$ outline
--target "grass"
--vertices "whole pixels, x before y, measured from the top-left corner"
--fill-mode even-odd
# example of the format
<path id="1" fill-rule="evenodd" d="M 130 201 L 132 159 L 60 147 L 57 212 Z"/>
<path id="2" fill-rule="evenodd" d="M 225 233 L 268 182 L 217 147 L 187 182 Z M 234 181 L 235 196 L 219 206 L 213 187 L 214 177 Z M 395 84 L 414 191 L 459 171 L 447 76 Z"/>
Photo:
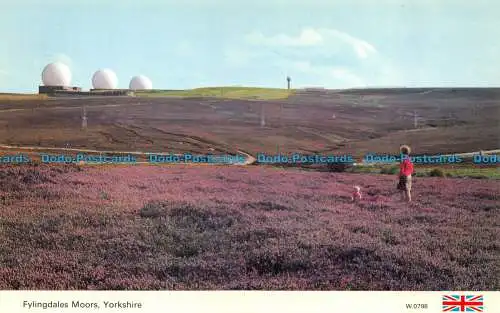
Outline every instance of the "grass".
<path id="1" fill-rule="evenodd" d="M 427 290 L 498 290 L 499 247 L 497 238 L 499 181 L 490 180 L 473 181 L 423 176 L 414 181 L 414 203 L 409 205 L 399 202 L 393 177 L 386 175 L 371 175 L 340 173 L 288 172 L 257 167 L 206 167 L 200 168 L 127 167 L 78 169 L 73 166 L 0 166 L 0 289 L 33 289 L 68 290 L 72 289 L 197 290 Z M 353 184 L 362 185 L 363 201 L 350 203 Z"/>
<path id="2" fill-rule="evenodd" d="M 268 100 L 272 100 L 285 99 L 289 97 L 293 91 L 290 91 L 286 89 L 270 88 L 246 87 L 210 87 L 206 88 L 199 88 L 187 90 L 163 90 L 141 91 L 136 92 L 136 96 L 147 97 L 210 97 L 234 99 L 245 99 Z"/>
<path id="3" fill-rule="evenodd" d="M 207 87 L 205 88 L 198 88 L 186 90 L 162 90 L 140 91 L 135 92 L 136 96 L 143 97 L 178 97 L 182 98 L 187 97 L 211 97 L 233 99 L 273 100 L 286 99 L 294 92 L 286 89 L 272 88 L 246 87 Z M 0 100 L 9 101 L 42 100 L 48 99 L 47 95 L 33 94 L 0 93 Z"/>
<path id="4" fill-rule="evenodd" d="M 43 94 L 24 94 L 4 93 L 0 93 L 0 101 L 19 101 L 40 100 L 45 100 L 49 97 L 48 96 Z"/>
<path id="5" fill-rule="evenodd" d="M 448 176 L 461 178 L 462 177 L 478 178 L 491 179 L 500 179 L 500 168 L 496 167 L 497 168 L 481 168 L 478 167 L 474 168 L 464 168 L 448 169 L 444 171 Z"/>
<path id="6" fill-rule="evenodd" d="M 500 168 L 496 167 L 489 167 L 469 166 L 471 167 L 441 168 L 446 177 L 465 178 L 490 179 L 500 179 Z M 375 174 L 381 174 L 396 175 L 399 170 L 399 166 L 358 166 L 350 169 L 346 172 L 356 173 Z M 427 177 L 432 176 L 432 171 L 436 169 L 435 167 L 425 167 L 417 168 L 416 169 L 416 176 L 423 177 Z"/>

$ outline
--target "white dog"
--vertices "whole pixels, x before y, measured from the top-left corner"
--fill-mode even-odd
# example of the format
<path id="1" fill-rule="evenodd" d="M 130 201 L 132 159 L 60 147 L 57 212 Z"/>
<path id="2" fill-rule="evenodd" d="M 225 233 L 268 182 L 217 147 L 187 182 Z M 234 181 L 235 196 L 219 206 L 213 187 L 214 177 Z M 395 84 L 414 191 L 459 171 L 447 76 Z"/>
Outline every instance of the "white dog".
<path id="1" fill-rule="evenodd" d="M 361 187 L 356 185 L 357 186 L 354 186 L 355 191 L 353 193 L 351 198 L 353 202 L 358 201 L 362 199 L 362 196 L 360 191 Z"/>

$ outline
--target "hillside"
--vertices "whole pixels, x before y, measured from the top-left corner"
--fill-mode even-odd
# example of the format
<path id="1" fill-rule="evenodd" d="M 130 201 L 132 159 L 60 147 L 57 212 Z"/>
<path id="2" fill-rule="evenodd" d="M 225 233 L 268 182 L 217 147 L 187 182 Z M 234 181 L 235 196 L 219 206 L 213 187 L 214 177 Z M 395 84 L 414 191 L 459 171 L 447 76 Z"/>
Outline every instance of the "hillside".
<path id="1" fill-rule="evenodd" d="M 410 144 L 419 154 L 456 153 L 499 149 L 500 103 L 497 89 L 467 89 L 455 91 L 451 89 L 405 89 L 401 90 L 339 90 L 296 90 L 286 99 L 257 101 L 253 100 L 204 97 L 206 91 L 186 92 L 183 97 L 108 97 L 52 98 L 45 100 L 15 101 L 0 99 L 0 144 L 19 146 L 65 147 L 102 150 L 139 151 L 154 152 L 233 153 L 238 149 L 255 155 L 260 152 L 271 153 L 351 153 L 358 157 L 367 152 L 395 153 L 401 143 Z M 88 117 L 88 127 L 84 130 L 80 129 L 84 106 Z M 241 89 L 233 89 L 233 95 L 243 98 Z M 262 94 L 260 89 L 252 89 L 258 94 Z M 213 90 L 207 92 L 213 95 Z"/>

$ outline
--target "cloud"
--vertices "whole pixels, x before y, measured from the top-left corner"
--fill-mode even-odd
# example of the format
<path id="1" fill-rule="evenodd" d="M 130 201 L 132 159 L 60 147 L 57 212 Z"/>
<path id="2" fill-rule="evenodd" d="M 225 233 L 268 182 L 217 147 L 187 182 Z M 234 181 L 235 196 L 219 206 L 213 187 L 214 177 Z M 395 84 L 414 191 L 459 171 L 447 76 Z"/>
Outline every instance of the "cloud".
<path id="1" fill-rule="evenodd" d="M 316 78 L 324 87 L 339 88 L 345 88 L 364 87 L 367 85 L 363 79 L 352 70 L 345 67 L 324 65 L 315 65 L 308 61 L 292 61 L 286 62 L 281 63 L 287 68 L 299 75 L 307 75 Z"/>
<path id="2" fill-rule="evenodd" d="M 266 71 L 273 75 L 290 75 L 294 78 L 295 86 L 300 88 L 309 85 L 322 86 L 326 88 L 350 88 L 392 84 L 397 85 L 400 80 L 399 70 L 386 58 L 379 53 L 375 46 L 367 41 L 333 28 L 321 28 L 307 27 L 294 34 L 265 34 L 259 31 L 249 33 L 239 42 L 233 42 L 231 46 L 225 48 L 224 55 L 227 66 L 232 67 L 244 68 L 245 72 L 249 71 L 253 72 Z"/>
<path id="3" fill-rule="evenodd" d="M 287 54 L 282 54 L 274 49 L 266 49 L 268 48 L 260 49 L 253 49 L 250 47 L 243 45 L 233 45 L 225 48 L 223 52 L 223 56 L 226 64 L 232 67 L 242 67 L 252 65 L 256 65 L 256 63 L 261 63 L 261 61 L 266 60 L 269 62 L 282 60 L 287 58 Z"/>
<path id="4" fill-rule="evenodd" d="M 312 28 L 304 28 L 301 32 L 297 37 L 290 36 L 285 34 L 280 34 L 273 36 L 266 36 L 260 32 L 252 32 L 246 36 L 246 41 L 251 44 L 255 45 L 276 46 L 288 46 L 292 47 L 303 46 L 317 46 L 323 42 L 323 36 L 314 29 Z"/>
<path id="5" fill-rule="evenodd" d="M 1 76 L 5 76 L 9 75 L 9 72 L 7 70 L 1 69 L 0 70 L 0 74 Z"/>
<path id="6" fill-rule="evenodd" d="M 344 32 L 334 29 L 330 29 L 326 28 L 324 29 L 320 29 L 319 32 L 327 34 L 328 37 L 335 38 L 345 43 L 350 45 L 359 58 L 365 59 L 371 54 L 377 53 L 376 48 L 371 44 L 363 40 L 350 35 Z"/>
<path id="7" fill-rule="evenodd" d="M 355 37 L 347 33 L 331 28 L 316 28 L 308 27 L 302 29 L 298 35 L 294 36 L 283 34 L 271 35 L 267 36 L 259 32 L 255 31 L 245 36 L 246 42 L 252 45 L 256 45 L 270 47 L 296 47 L 311 48 L 315 47 L 325 49 L 338 50 L 343 45 L 349 46 L 354 54 L 361 59 L 366 59 L 371 55 L 377 53 L 376 47 L 366 41 Z"/>
<path id="8" fill-rule="evenodd" d="M 346 68 L 336 67 L 329 69 L 329 75 L 334 79 L 343 82 L 345 86 L 350 88 L 357 87 L 366 87 L 366 84 L 367 85 L 363 79 L 354 73 L 350 70 Z"/>

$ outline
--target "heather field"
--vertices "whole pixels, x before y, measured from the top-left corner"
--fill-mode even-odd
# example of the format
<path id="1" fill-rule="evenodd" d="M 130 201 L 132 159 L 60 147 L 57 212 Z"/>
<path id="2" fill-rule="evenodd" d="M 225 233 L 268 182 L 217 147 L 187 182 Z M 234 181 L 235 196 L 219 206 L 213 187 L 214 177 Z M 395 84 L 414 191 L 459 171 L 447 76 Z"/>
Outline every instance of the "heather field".
<path id="1" fill-rule="evenodd" d="M 499 290 L 499 200 L 500 180 L 419 177 L 414 178 L 414 204 L 402 204 L 395 192 L 395 176 L 387 175 L 309 172 L 258 167 L 162 167 L 158 166 L 104 167 L 2 166 L 0 170 L 0 289 L 169 289 L 182 290 L 221 289 L 324 290 Z M 349 199 L 353 183 L 361 185 L 366 199 L 353 205 Z"/>

